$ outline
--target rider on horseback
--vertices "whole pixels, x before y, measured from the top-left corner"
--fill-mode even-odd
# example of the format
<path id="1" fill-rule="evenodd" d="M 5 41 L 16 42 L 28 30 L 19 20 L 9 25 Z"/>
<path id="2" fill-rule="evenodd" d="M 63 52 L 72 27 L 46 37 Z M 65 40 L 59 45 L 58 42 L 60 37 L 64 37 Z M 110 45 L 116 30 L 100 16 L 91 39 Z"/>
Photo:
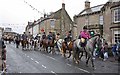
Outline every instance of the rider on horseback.
<path id="1" fill-rule="evenodd" d="M 44 33 L 43 31 L 42 39 L 45 39 L 46 37 L 45 31 Z"/>
<path id="2" fill-rule="evenodd" d="M 87 42 L 87 40 L 91 37 L 88 31 L 87 32 L 87 27 L 85 26 L 83 27 L 83 31 L 80 32 L 79 39 L 82 39 L 80 40 L 83 46 L 86 46 Z"/>
<path id="3" fill-rule="evenodd" d="M 72 39 L 72 35 L 70 30 L 69 32 L 67 32 L 65 37 L 64 40 L 67 48 L 68 50 L 68 41 L 69 43 Z"/>
<path id="4" fill-rule="evenodd" d="M 32 39 L 33 36 L 32 36 L 30 32 L 29 31 L 28 38 L 28 39 Z"/>
<path id="5" fill-rule="evenodd" d="M 16 48 L 20 47 L 19 46 L 20 42 L 20 35 L 18 33 L 16 37 L 15 36 Z"/>
<path id="6" fill-rule="evenodd" d="M 26 36 L 25 31 L 22 35 L 22 48 L 23 50 L 26 45 L 27 41 L 27 34 Z"/>
<path id="7" fill-rule="evenodd" d="M 22 35 L 22 40 L 27 40 L 27 34 L 26 36 L 25 31 Z"/>
<path id="8" fill-rule="evenodd" d="M 48 37 L 47 35 L 48 42 L 49 44 L 50 40 L 52 40 L 53 39 L 52 32 L 49 32 Z"/>
<path id="9" fill-rule="evenodd" d="M 41 44 L 42 44 L 44 39 L 46 39 L 46 34 L 47 33 L 43 32 L 41 40 Z"/>

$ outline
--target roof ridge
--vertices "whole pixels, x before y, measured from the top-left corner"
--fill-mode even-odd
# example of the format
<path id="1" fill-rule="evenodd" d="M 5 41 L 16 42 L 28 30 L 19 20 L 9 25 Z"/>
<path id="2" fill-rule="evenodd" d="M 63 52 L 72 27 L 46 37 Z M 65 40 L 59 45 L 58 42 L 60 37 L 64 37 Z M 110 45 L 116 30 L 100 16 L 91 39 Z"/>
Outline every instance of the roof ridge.
<path id="1" fill-rule="evenodd" d="M 93 8 L 104 5 L 106 4 L 99 4 L 101 5 L 97 5 L 89 8 L 87 9 Z"/>

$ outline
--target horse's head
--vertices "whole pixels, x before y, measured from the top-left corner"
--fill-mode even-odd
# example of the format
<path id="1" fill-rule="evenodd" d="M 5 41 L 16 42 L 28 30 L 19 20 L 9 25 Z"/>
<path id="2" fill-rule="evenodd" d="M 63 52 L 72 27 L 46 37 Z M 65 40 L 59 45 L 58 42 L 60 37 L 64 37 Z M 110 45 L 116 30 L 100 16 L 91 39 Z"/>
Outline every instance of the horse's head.
<path id="1" fill-rule="evenodd" d="M 100 34 L 98 34 L 94 35 L 91 39 L 91 41 L 92 41 L 94 46 L 96 45 L 94 44 L 100 45 L 101 41 L 100 36 Z"/>

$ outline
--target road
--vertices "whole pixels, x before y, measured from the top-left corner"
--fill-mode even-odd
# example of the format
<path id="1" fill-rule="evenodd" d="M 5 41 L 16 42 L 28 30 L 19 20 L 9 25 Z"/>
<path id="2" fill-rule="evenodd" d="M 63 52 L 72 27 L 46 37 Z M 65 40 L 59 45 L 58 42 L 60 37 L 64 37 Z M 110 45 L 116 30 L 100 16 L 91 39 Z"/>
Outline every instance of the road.
<path id="1" fill-rule="evenodd" d="M 96 59 L 95 62 L 95 68 L 97 69 L 93 70 L 90 64 L 89 67 L 86 67 L 85 64 L 85 58 L 82 58 L 81 62 L 80 60 L 80 64 L 77 64 L 73 63 L 72 58 L 68 59 L 66 59 L 59 54 L 60 53 L 53 54 L 49 54 L 43 51 L 23 51 L 21 48 L 17 49 L 16 49 L 14 44 L 7 44 L 7 70 L 8 68 L 7 72 L 10 73 L 52 73 L 57 75 L 59 73 L 118 73 L 119 71 L 119 67 L 117 62 L 104 61 L 106 62 Z"/>

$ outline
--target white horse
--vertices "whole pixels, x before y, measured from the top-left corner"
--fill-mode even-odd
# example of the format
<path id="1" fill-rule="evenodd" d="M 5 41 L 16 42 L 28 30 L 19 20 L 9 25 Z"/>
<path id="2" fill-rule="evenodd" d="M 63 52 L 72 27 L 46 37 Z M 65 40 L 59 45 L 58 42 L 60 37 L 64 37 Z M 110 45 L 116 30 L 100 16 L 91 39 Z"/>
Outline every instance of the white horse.
<path id="1" fill-rule="evenodd" d="M 64 41 L 64 39 L 59 39 L 57 42 L 57 46 L 61 54 L 63 53 L 62 48 L 62 44 Z"/>

